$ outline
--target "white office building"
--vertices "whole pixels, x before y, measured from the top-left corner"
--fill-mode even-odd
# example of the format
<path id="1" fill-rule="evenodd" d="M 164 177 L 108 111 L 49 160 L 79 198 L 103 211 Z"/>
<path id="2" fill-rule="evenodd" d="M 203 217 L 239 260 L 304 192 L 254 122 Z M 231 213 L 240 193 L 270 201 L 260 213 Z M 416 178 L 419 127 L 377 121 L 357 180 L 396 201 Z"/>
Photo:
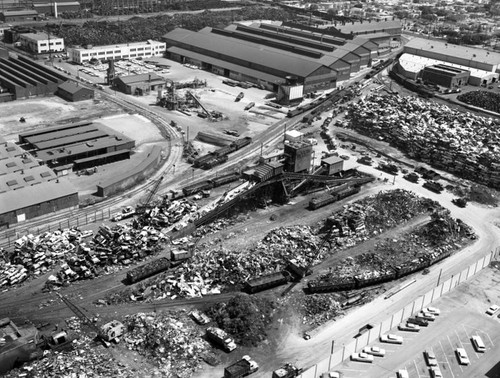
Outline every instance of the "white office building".
<path id="1" fill-rule="evenodd" d="M 21 47 L 28 51 L 38 54 L 53 52 L 63 52 L 65 48 L 64 43 L 64 39 L 49 34 L 41 32 L 39 33 L 32 33 L 20 34 L 20 38 L 19 40 Z"/>
<path id="2" fill-rule="evenodd" d="M 111 60 L 146 58 L 156 56 L 163 56 L 166 50 L 166 44 L 163 42 L 148 40 L 149 41 L 116 45 L 98 46 L 94 46 L 86 48 L 68 48 L 68 55 L 71 61 L 80 64 L 87 62 L 94 58 L 100 60 L 104 60 L 113 59 Z"/>

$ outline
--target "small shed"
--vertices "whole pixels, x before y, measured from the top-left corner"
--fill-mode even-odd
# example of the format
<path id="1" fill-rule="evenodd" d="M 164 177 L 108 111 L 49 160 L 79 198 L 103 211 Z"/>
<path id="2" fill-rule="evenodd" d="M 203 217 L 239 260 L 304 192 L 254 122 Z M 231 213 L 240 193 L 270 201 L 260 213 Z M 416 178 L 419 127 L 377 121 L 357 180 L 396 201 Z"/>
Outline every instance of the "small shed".
<path id="1" fill-rule="evenodd" d="M 67 101 L 74 102 L 86 100 L 94 98 L 94 91 L 85 87 L 79 85 L 73 82 L 67 81 L 67 82 L 60 84 L 57 89 L 56 94 Z"/>
<path id="2" fill-rule="evenodd" d="M 332 175 L 339 172 L 343 171 L 343 167 L 344 161 L 342 158 L 335 156 L 331 156 L 331 157 L 324 159 L 321 161 L 321 165 L 325 167 L 326 168 L 326 172 L 328 175 Z"/>

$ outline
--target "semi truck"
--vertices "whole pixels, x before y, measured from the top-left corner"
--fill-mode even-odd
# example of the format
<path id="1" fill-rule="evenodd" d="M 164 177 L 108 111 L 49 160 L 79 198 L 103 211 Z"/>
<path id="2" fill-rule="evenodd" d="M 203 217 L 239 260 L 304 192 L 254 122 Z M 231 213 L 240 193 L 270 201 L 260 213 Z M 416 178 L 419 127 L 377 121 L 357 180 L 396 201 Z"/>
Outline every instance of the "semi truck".
<path id="1" fill-rule="evenodd" d="M 242 359 L 225 368 L 224 373 L 224 378 L 238 378 L 246 376 L 258 370 L 259 366 L 254 360 L 252 360 L 250 356 L 246 355 L 242 357 Z"/>
<path id="2" fill-rule="evenodd" d="M 230 352 L 236 349 L 236 345 L 234 341 L 226 332 L 219 328 L 215 327 L 209 327 L 206 331 L 206 335 L 207 339 L 217 345 L 223 349 L 227 352 Z"/>

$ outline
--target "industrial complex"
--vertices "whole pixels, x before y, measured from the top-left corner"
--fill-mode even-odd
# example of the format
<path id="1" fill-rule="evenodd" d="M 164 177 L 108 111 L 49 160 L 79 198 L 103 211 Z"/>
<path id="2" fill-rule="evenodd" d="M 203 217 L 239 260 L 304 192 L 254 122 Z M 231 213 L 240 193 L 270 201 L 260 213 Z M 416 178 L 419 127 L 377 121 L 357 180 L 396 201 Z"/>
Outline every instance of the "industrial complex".
<path id="1" fill-rule="evenodd" d="M 497 286 L 500 262 L 500 52 L 418 36 L 403 16 L 431 10 L 401 3 L 397 14 L 390 11 L 392 4 L 368 2 L 305 3 L 298 1 L 223 4 L 231 8 L 198 12 L 199 3 L 142 1 L 105 3 L 65 1 L 55 4 L 37 0 L 27 9 L 1 9 L 0 20 L 19 24 L 4 31 L 4 48 L 0 48 L 0 358 L 0 375 L 7 377 L 63 377 L 294 378 L 468 378 L 478 375 L 500 377 L 500 291 Z M 182 14 L 163 14 L 164 7 L 182 6 Z M 158 10 L 150 19 L 136 13 L 144 7 L 151 11 Z M 96 8 L 105 13 L 103 20 L 91 19 Z M 43 28 L 37 20 L 53 15 Z M 65 12 L 68 22 L 57 20 L 59 12 Z M 93 35 L 80 35 L 91 26 Z M 106 39 L 106 45 L 89 44 Z"/>

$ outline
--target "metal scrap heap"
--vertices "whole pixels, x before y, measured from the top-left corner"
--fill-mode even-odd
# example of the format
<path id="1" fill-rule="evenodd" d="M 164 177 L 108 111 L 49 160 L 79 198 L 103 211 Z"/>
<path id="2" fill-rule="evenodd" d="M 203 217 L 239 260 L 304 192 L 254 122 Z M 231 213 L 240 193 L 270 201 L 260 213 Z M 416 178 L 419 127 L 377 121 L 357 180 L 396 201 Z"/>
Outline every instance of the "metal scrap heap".
<path id="1" fill-rule="evenodd" d="M 88 336 L 81 335 L 78 339 L 73 341 L 73 350 L 61 352 L 51 351 L 45 351 L 43 358 L 26 363 L 21 367 L 14 369 L 6 373 L 3 377 L 8 378 L 16 378 L 20 377 L 39 378 L 74 377 L 82 378 L 99 377 L 134 378 L 138 374 L 114 359 L 104 350 L 102 346 L 96 347 Z"/>
<path id="2" fill-rule="evenodd" d="M 186 323 L 170 314 L 160 313 L 140 313 L 127 317 L 125 323 L 129 331 L 124 338 L 128 348 L 135 351 L 144 356 L 153 360 L 163 377 L 191 377 L 194 372 L 201 368 L 202 356 L 210 351 L 210 345 L 201 338 L 200 330 Z"/>
<path id="3" fill-rule="evenodd" d="M 413 97 L 403 97 L 396 95 L 385 95 L 374 94 L 349 105 L 347 114 L 348 126 L 365 134 L 375 137 L 380 137 L 398 147 L 412 157 L 465 178 L 496 188 L 500 188 L 500 120 L 478 116 L 469 112 L 460 112 L 445 105 L 426 101 Z"/>

